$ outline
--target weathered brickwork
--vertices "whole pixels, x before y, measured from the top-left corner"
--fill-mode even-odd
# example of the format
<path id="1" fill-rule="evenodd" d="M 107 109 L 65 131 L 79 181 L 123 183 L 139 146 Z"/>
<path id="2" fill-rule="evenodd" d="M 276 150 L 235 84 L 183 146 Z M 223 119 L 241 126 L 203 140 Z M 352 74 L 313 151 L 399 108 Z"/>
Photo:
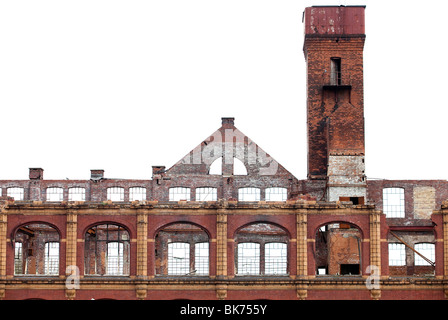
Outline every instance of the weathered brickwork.
<path id="1" fill-rule="evenodd" d="M 234 118 L 223 118 L 219 128 L 170 168 L 160 165 L 152 166 L 152 179 L 110 179 L 103 169 L 92 169 L 89 180 L 45 180 L 43 168 L 29 168 L 29 180 L 0 180 L 0 299 L 68 299 L 72 300 L 113 299 L 133 300 L 175 299 L 445 299 L 448 295 L 448 182 L 444 180 L 370 180 L 366 178 L 364 135 L 363 56 L 365 34 L 363 6 L 307 7 L 304 13 L 305 40 L 304 47 L 307 69 L 308 177 L 299 180 L 236 127 Z M 374 272 L 378 285 L 372 288 L 367 281 Z M 239 163 L 244 172 L 236 171 Z"/>

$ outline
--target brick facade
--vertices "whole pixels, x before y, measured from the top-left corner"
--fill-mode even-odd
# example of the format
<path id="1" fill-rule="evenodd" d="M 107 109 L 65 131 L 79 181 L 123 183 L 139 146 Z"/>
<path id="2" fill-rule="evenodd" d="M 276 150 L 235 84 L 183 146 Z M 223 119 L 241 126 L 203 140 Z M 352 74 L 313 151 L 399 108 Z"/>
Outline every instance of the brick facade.
<path id="1" fill-rule="evenodd" d="M 443 180 L 367 180 L 365 173 L 363 78 L 364 7 L 360 6 L 306 7 L 304 14 L 305 41 L 304 46 L 307 68 L 308 178 L 303 180 L 298 179 L 236 127 L 234 118 L 223 118 L 219 128 L 169 169 L 162 165 L 152 167 L 152 179 L 109 179 L 103 169 L 92 169 L 90 180 L 45 180 L 43 168 L 30 168 L 28 180 L 0 180 L 0 298 L 7 300 L 32 299 L 63 299 L 78 300 L 103 299 L 141 300 L 164 299 L 350 299 L 445 299 L 448 293 L 445 283 L 448 271 L 448 182 Z M 50 250 L 49 242 L 58 243 L 55 250 Z M 373 275 L 377 276 L 375 286 L 369 285 Z M 246 172 L 236 172 L 238 163 Z"/>

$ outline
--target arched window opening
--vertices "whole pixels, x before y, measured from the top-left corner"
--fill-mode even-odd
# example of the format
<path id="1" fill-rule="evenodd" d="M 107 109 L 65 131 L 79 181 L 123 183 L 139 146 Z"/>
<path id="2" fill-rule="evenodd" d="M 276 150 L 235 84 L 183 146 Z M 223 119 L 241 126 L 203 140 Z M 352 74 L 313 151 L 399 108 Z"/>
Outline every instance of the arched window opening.
<path id="1" fill-rule="evenodd" d="M 155 241 L 156 275 L 182 276 L 201 276 L 209 274 L 209 236 L 203 229 L 193 224 L 187 223 L 176 223 L 164 227 L 157 233 Z"/>
<path id="2" fill-rule="evenodd" d="M 361 241 L 362 237 L 361 232 L 357 227 L 349 223 L 341 222 L 337 222 L 324 225 L 317 230 L 315 241 L 315 251 L 316 275 L 330 275 L 334 276 L 345 275 L 360 275 L 362 270 L 361 261 Z"/>
<path id="3" fill-rule="evenodd" d="M 238 191 L 238 201 L 246 202 L 247 201 L 260 201 L 260 190 L 259 188 L 249 187 L 245 187 L 243 188 L 239 188 Z"/>
<path id="4" fill-rule="evenodd" d="M 10 197 L 14 198 L 15 201 L 23 201 L 24 199 L 24 188 L 20 187 L 11 187 L 7 188 L 7 196 Z"/>
<path id="5" fill-rule="evenodd" d="M 14 275 L 48 275 L 50 276 L 59 275 L 59 243 L 60 239 L 58 231 L 49 225 L 44 223 L 34 223 L 22 226 L 17 229 L 14 240 Z"/>
<path id="6" fill-rule="evenodd" d="M 146 199 L 146 188 L 142 187 L 132 187 L 130 188 L 129 189 L 129 201 L 145 201 Z"/>
<path id="7" fill-rule="evenodd" d="M 281 228 L 275 225 L 268 223 L 253 223 L 239 230 L 236 234 L 235 240 L 236 246 L 235 258 L 236 274 L 239 275 L 288 275 L 288 244 L 289 238 L 286 232 Z"/>
<path id="8" fill-rule="evenodd" d="M 272 187 L 270 188 L 266 188 L 265 191 L 265 200 L 268 201 L 286 201 L 287 199 L 287 189 L 282 187 Z"/>
<path id="9" fill-rule="evenodd" d="M 234 175 L 248 175 L 247 169 L 244 163 L 239 159 L 234 157 L 233 172 Z"/>
<path id="10" fill-rule="evenodd" d="M 46 189 L 46 201 L 55 202 L 59 202 L 63 201 L 63 188 L 57 187 L 50 187 Z"/>
<path id="11" fill-rule="evenodd" d="M 191 192 L 190 188 L 182 187 L 172 187 L 174 188 L 169 188 L 169 201 L 179 201 L 183 200 L 190 201 L 191 193 Z"/>
<path id="12" fill-rule="evenodd" d="M 211 175 L 222 175 L 222 157 L 220 157 L 215 160 L 214 160 L 212 164 L 210 165 L 208 174 Z"/>
<path id="13" fill-rule="evenodd" d="M 85 275 L 96 275 L 125 276 L 129 275 L 130 265 L 130 237 L 128 231 L 122 226 L 115 224 L 100 224 L 89 228 L 85 234 Z"/>
<path id="14" fill-rule="evenodd" d="M 124 188 L 120 187 L 110 187 L 108 188 L 107 189 L 107 200 L 110 201 L 116 202 L 120 202 L 124 201 Z"/>
<path id="15" fill-rule="evenodd" d="M 81 187 L 71 187 L 73 188 L 69 188 L 69 196 L 68 200 L 71 201 L 85 201 L 85 188 Z"/>

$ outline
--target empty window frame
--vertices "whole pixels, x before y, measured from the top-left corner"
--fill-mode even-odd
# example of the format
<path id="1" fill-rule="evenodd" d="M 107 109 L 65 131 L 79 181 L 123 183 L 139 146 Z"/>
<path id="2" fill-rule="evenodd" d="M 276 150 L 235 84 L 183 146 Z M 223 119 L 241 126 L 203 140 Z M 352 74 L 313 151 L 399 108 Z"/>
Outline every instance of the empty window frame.
<path id="1" fill-rule="evenodd" d="M 233 159 L 233 174 L 236 175 L 248 175 L 247 169 L 244 163 L 239 159 L 235 157 Z"/>
<path id="2" fill-rule="evenodd" d="M 46 189 L 46 201 L 51 201 L 58 202 L 63 201 L 63 188 L 57 187 L 50 187 Z"/>
<path id="3" fill-rule="evenodd" d="M 260 201 L 260 190 L 259 188 L 249 187 L 245 187 L 243 188 L 239 188 L 238 191 L 238 201 Z"/>
<path id="4" fill-rule="evenodd" d="M 15 201 L 23 201 L 24 199 L 24 188 L 20 187 L 9 187 L 11 188 L 7 188 L 7 196 L 12 197 L 13 197 Z"/>
<path id="5" fill-rule="evenodd" d="M 173 243 L 168 243 L 168 275 L 186 275 L 190 273 L 190 243 L 183 243 L 175 242 Z"/>
<path id="6" fill-rule="evenodd" d="M 49 242 L 45 243 L 45 253 L 44 262 L 45 270 L 45 274 L 50 275 L 58 275 L 59 273 L 59 242 Z"/>
<path id="7" fill-rule="evenodd" d="M 335 57 L 333 58 L 331 58 L 331 64 L 330 69 L 331 67 L 330 84 L 333 85 L 341 85 L 342 83 L 341 64 L 341 58 Z"/>
<path id="8" fill-rule="evenodd" d="M 223 159 L 224 158 L 220 157 L 215 160 L 214 160 L 212 164 L 210 165 L 208 174 L 213 175 L 222 175 L 222 163 Z"/>
<path id="9" fill-rule="evenodd" d="M 130 188 L 129 189 L 129 201 L 145 201 L 146 199 L 146 188 L 142 187 L 132 187 Z"/>
<path id="10" fill-rule="evenodd" d="M 155 238 L 155 252 L 156 274 L 161 275 L 186 276 L 187 275 L 192 276 L 196 275 L 203 276 L 209 274 L 209 236 L 203 229 L 193 224 L 187 223 L 176 223 L 164 227 L 158 232 Z"/>
<path id="11" fill-rule="evenodd" d="M 217 188 L 209 187 L 202 187 L 200 188 L 196 188 L 196 201 L 216 201 L 217 199 Z"/>
<path id="12" fill-rule="evenodd" d="M 190 195 L 191 193 L 190 188 L 184 187 L 174 187 L 169 189 L 169 201 L 176 201 L 185 200 L 190 201 Z"/>
<path id="13" fill-rule="evenodd" d="M 383 188 L 383 211 L 386 215 L 387 218 L 405 218 L 405 209 L 404 188 Z"/>
<path id="14" fill-rule="evenodd" d="M 112 242 L 108 242 L 107 245 L 106 269 L 106 274 L 111 275 L 124 275 L 124 244 L 121 242 L 114 241 Z"/>
<path id="15" fill-rule="evenodd" d="M 402 266 L 406 265 L 406 254 L 405 245 L 400 243 L 389 243 L 388 245 L 389 257 L 389 265 L 392 266 Z"/>
<path id="16" fill-rule="evenodd" d="M 107 189 L 107 200 L 110 201 L 116 202 L 120 202 L 124 201 L 124 188 L 122 187 L 110 187 L 108 188 Z"/>
<path id="17" fill-rule="evenodd" d="M 122 226 L 115 224 L 99 224 L 88 229 L 85 234 L 85 275 L 100 275 L 123 276 L 129 275 L 130 265 L 130 237 L 128 231 Z"/>
<path id="18" fill-rule="evenodd" d="M 286 201 L 287 199 L 287 189 L 282 187 L 272 187 L 270 188 L 266 188 L 265 193 L 265 197 L 266 201 Z"/>
<path id="19" fill-rule="evenodd" d="M 414 249 L 422 255 L 428 259 L 433 262 L 435 261 L 435 244 L 431 243 L 417 243 L 419 244 L 415 244 Z M 417 266 L 430 266 L 431 264 L 416 253 L 414 253 L 414 265 Z"/>
<path id="20" fill-rule="evenodd" d="M 287 274 L 287 243 L 265 243 L 265 274 L 274 275 L 280 274 L 281 275 Z"/>
<path id="21" fill-rule="evenodd" d="M 244 242 L 246 243 L 238 243 L 238 256 L 237 273 L 240 275 L 256 275 L 260 274 L 260 244 L 258 243 Z"/>
<path id="22" fill-rule="evenodd" d="M 68 200 L 71 201 L 85 201 L 85 195 L 86 193 L 85 188 L 81 187 L 71 187 L 70 189 L 69 187 Z"/>
<path id="23" fill-rule="evenodd" d="M 283 229 L 273 224 L 267 223 L 253 223 L 238 230 L 235 238 L 236 248 L 235 257 L 236 275 L 288 275 L 288 235 Z"/>
<path id="24" fill-rule="evenodd" d="M 16 231 L 14 238 L 14 274 L 19 275 L 59 275 L 59 243 L 60 239 L 58 231 L 49 225 L 42 223 L 31 223 L 31 224 L 20 226 Z"/>

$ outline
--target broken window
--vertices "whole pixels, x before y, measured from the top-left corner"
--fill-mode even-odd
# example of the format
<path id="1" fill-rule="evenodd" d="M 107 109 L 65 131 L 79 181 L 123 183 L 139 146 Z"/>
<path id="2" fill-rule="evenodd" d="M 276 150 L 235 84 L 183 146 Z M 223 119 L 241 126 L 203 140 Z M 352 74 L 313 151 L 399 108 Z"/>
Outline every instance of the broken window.
<path id="1" fill-rule="evenodd" d="M 389 266 L 402 266 L 406 265 L 406 254 L 405 245 L 400 243 L 390 243 L 388 244 L 389 254 Z"/>
<path id="2" fill-rule="evenodd" d="M 63 189 L 59 187 L 50 187 L 46 189 L 46 201 L 51 201 L 58 202 L 63 201 Z"/>
<path id="3" fill-rule="evenodd" d="M 250 187 L 247 187 L 243 188 L 239 188 L 238 191 L 238 201 L 260 201 L 260 189 L 258 188 Z"/>
<path id="4" fill-rule="evenodd" d="M 13 197 L 15 201 L 23 201 L 24 199 L 24 188 L 18 187 L 9 187 L 11 188 L 7 188 L 7 196 L 12 197 Z"/>
<path id="5" fill-rule="evenodd" d="M 128 231 L 123 227 L 117 224 L 99 224 L 88 229 L 85 235 L 85 275 L 111 275 L 116 276 L 120 275 L 124 276 L 129 275 L 130 265 L 130 237 Z"/>
<path id="6" fill-rule="evenodd" d="M 107 189 L 107 200 L 110 201 L 116 202 L 120 202 L 124 201 L 124 188 L 120 187 L 110 187 L 108 188 Z"/>
<path id="7" fill-rule="evenodd" d="M 415 244 L 415 250 L 422 255 L 421 257 L 418 253 L 414 253 L 414 265 L 417 266 L 428 266 L 432 265 L 427 261 L 429 260 L 433 262 L 435 261 L 435 244 L 431 243 L 417 243 L 419 244 Z M 423 255 L 426 259 L 422 258 Z"/>
<path id="8" fill-rule="evenodd" d="M 331 223 L 317 229 L 315 241 L 315 252 L 316 274 L 321 275 L 325 274 L 330 275 L 359 275 L 361 267 L 361 232 L 356 226 L 343 222 Z"/>
<path id="9" fill-rule="evenodd" d="M 287 199 L 287 190 L 286 188 L 278 187 L 274 187 L 270 188 L 266 188 L 265 193 L 265 197 L 266 201 L 286 201 Z"/>
<path id="10" fill-rule="evenodd" d="M 185 200 L 190 201 L 190 195 L 191 193 L 190 188 L 182 187 L 172 187 L 174 188 L 169 188 L 169 201 L 176 201 Z"/>
<path id="11" fill-rule="evenodd" d="M 129 201 L 137 201 L 135 200 L 141 201 L 145 201 L 146 199 L 146 188 L 142 187 L 133 187 L 129 188 Z"/>
<path id="12" fill-rule="evenodd" d="M 14 271 L 15 275 L 59 275 L 59 245 L 60 237 L 58 231 L 49 225 L 42 223 L 33 223 L 22 226 L 17 229 L 14 239 L 15 243 L 14 248 Z"/>
<path id="13" fill-rule="evenodd" d="M 217 188 L 207 187 L 202 187 L 200 188 L 196 188 L 196 201 L 216 201 L 217 199 Z"/>
<path id="14" fill-rule="evenodd" d="M 236 273 L 239 275 L 284 275 L 288 274 L 287 252 L 288 234 L 281 228 L 272 224 L 266 223 L 255 223 L 242 228 L 238 231 L 235 240 L 236 244 L 236 252 L 235 256 L 236 262 Z"/>
<path id="15" fill-rule="evenodd" d="M 85 192 L 86 194 L 85 188 L 81 187 L 71 187 L 73 188 L 69 188 L 69 190 L 68 197 L 69 201 L 85 201 Z"/>
<path id="16" fill-rule="evenodd" d="M 404 188 L 383 188 L 383 211 L 386 215 L 387 218 L 405 218 L 405 209 Z"/>
<path id="17" fill-rule="evenodd" d="M 331 73 L 330 77 L 331 85 L 341 85 L 342 82 L 341 77 L 342 79 L 341 72 L 341 58 L 331 58 Z"/>
<path id="18" fill-rule="evenodd" d="M 156 234 L 155 245 L 156 274 L 161 275 L 174 275 L 178 276 L 195 275 L 209 275 L 209 236 L 203 229 L 195 225 L 188 223 L 174 223 L 163 228 Z"/>

